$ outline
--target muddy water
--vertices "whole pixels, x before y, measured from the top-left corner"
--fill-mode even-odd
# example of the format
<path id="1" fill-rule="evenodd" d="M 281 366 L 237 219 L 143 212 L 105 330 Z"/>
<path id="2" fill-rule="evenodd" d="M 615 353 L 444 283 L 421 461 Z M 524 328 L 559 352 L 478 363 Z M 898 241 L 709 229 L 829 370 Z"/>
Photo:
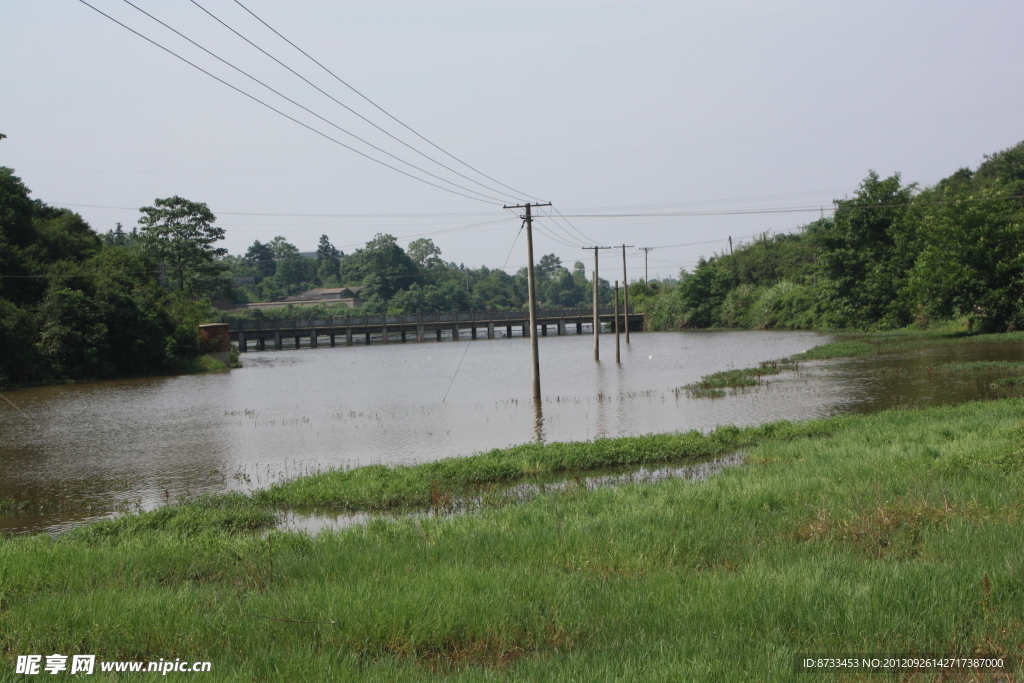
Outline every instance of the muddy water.
<path id="1" fill-rule="evenodd" d="M 603 337 L 603 361 L 594 363 L 590 337 L 548 337 L 540 340 L 543 404 L 537 415 L 530 399 L 529 344 L 522 338 L 253 353 L 243 355 L 244 368 L 228 373 L 144 379 L 18 390 L 4 394 L 20 411 L 0 400 L 0 498 L 82 501 L 148 508 L 204 492 L 251 489 L 328 467 L 420 462 L 534 441 L 567 441 L 790 419 L 797 420 L 845 412 L 866 412 L 896 405 L 954 402 L 995 395 L 983 384 L 958 386 L 928 378 L 923 368 L 955 360 L 994 359 L 1024 360 L 1022 350 L 1001 345 L 966 345 L 895 357 L 807 363 L 797 372 L 775 377 L 767 386 L 717 399 L 691 399 L 680 387 L 714 371 L 756 365 L 760 360 L 787 356 L 828 340 L 826 335 L 801 332 L 719 331 L 635 334 L 616 366 L 610 336 Z M 95 516 L 84 512 L 0 516 L 0 533 L 57 530 Z"/>

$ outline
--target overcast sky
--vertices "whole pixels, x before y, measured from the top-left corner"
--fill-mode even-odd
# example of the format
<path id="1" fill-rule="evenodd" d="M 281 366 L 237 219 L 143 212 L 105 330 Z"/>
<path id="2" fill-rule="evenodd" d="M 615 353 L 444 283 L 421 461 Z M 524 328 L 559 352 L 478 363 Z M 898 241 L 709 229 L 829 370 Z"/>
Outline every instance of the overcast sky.
<path id="1" fill-rule="evenodd" d="M 650 277 L 673 277 L 705 256 L 765 230 L 789 231 L 827 211 L 833 198 L 851 194 L 870 169 L 926 185 L 1024 139 L 1024 2 L 899 2 L 589 2 L 562 0 L 535 2 L 357 2 L 242 0 L 245 6 L 360 92 L 447 152 L 491 177 L 486 178 L 424 143 L 290 47 L 232 0 L 195 0 L 332 96 L 418 149 L 489 188 L 472 183 L 391 140 L 230 33 L 189 0 L 133 0 L 135 4 L 330 122 L 431 173 L 498 199 L 550 199 L 568 221 L 538 220 L 535 252 L 592 264 L 591 244 L 650 246 Z M 280 234 L 303 250 L 313 250 L 323 233 L 348 252 L 383 231 L 403 242 L 430 235 L 448 261 L 514 270 L 526 264 L 519 219 L 493 199 L 477 201 L 427 185 L 375 163 L 261 106 L 110 21 L 77 0 L 0 0 L 0 133 L 0 164 L 15 168 L 38 199 L 76 209 L 99 231 L 136 225 L 139 207 L 172 194 L 207 203 L 227 232 L 226 246 L 233 254 Z M 232 70 L 120 0 L 89 0 L 90 4 L 301 122 L 415 176 L 464 192 L 375 151 Z M 575 215 L 653 213 L 711 213 L 712 215 L 594 218 Z M 643 277 L 643 255 L 630 248 L 630 279 Z M 604 252 L 602 276 L 614 279 L 620 256 Z"/>

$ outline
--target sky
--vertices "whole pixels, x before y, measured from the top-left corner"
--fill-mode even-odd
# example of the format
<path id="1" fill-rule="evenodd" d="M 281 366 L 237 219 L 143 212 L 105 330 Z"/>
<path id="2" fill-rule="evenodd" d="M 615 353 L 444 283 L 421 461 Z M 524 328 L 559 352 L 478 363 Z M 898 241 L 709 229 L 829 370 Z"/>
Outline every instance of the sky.
<path id="1" fill-rule="evenodd" d="M 593 246 L 627 245 L 628 279 L 643 278 L 646 252 L 649 277 L 677 277 L 681 268 L 766 232 L 790 232 L 828 212 L 833 199 L 851 195 L 870 170 L 926 186 L 1024 139 L 1024 2 L 1014 1 L 759 2 L 703 1 L 432 1 L 131 0 L 140 8 L 278 92 L 280 96 L 204 52 L 122 0 L 87 0 L 92 6 L 282 112 L 278 114 L 104 17 L 79 0 L 0 0 L 0 134 L 0 165 L 13 167 L 39 200 L 76 210 L 99 232 L 136 225 L 140 207 L 173 195 L 207 203 L 226 232 L 225 246 L 233 254 L 280 234 L 304 251 L 314 250 L 322 233 L 348 253 L 381 232 L 395 235 L 403 245 L 420 236 L 433 239 L 448 262 L 516 271 L 527 263 L 519 212 L 502 205 L 551 200 L 553 207 L 535 208 L 534 255 L 555 253 L 567 267 L 579 260 L 592 270 Z M 220 25 L 202 7 L 320 88 L 315 89 Z M 621 252 L 601 251 L 601 277 L 621 273 Z M 261 24 L 254 14 L 333 73 L 327 72 Z M 388 137 L 342 104 L 394 136 Z"/>

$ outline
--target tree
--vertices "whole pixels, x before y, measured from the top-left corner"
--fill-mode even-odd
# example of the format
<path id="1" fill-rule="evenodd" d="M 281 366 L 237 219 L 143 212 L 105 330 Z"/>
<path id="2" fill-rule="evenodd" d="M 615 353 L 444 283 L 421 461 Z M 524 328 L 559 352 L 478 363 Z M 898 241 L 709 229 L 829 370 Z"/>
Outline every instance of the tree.
<path id="1" fill-rule="evenodd" d="M 275 236 L 268 244 L 276 259 L 281 260 L 294 256 L 298 256 L 300 252 L 296 246 L 290 243 L 282 236 Z"/>
<path id="2" fill-rule="evenodd" d="M 410 242 L 407 248 L 406 252 L 412 260 L 419 268 L 427 270 L 439 269 L 445 267 L 445 263 L 441 257 L 441 249 L 434 244 L 431 238 L 420 238 Z"/>
<path id="3" fill-rule="evenodd" d="M 406 252 L 398 245 L 395 236 L 379 233 L 359 252 L 365 274 L 363 283 L 368 289 L 369 296 L 377 295 L 387 302 L 399 290 L 407 288 L 419 280 L 419 269 Z"/>
<path id="4" fill-rule="evenodd" d="M 561 260 L 556 254 L 546 254 L 541 257 L 537 266 L 536 270 L 538 277 L 545 278 L 549 278 L 555 275 L 561 267 Z"/>
<path id="5" fill-rule="evenodd" d="M 340 253 L 330 242 L 327 235 L 323 234 L 320 239 L 317 250 L 316 273 L 316 277 L 320 285 L 331 284 L 336 284 L 340 274 Z"/>
<path id="6" fill-rule="evenodd" d="M 214 282 L 212 277 L 224 269 L 224 265 L 215 263 L 215 258 L 227 254 L 227 249 L 213 247 L 214 243 L 224 239 L 224 229 L 214 226 L 216 218 L 205 203 L 193 202 L 178 196 L 164 199 L 156 199 L 153 206 L 140 208 L 142 216 L 139 220 L 141 238 L 145 252 L 174 275 L 179 289 L 192 294 L 205 293 L 211 289 Z"/>
<path id="7" fill-rule="evenodd" d="M 249 265 L 253 266 L 262 277 L 271 277 L 276 271 L 275 255 L 273 250 L 268 244 L 264 244 L 257 240 L 248 248 L 244 258 Z"/>
<path id="8" fill-rule="evenodd" d="M 895 328 L 909 322 L 910 314 L 900 295 L 905 286 L 907 275 L 913 265 L 913 239 L 903 218 L 915 191 L 916 185 L 903 186 L 899 173 L 883 180 L 872 170 L 852 199 L 835 201 L 836 211 L 832 220 L 823 220 L 809 226 L 808 231 L 818 251 L 819 269 L 825 280 L 821 285 L 831 313 L 828 322 L 838 327 L 876 325 Z"/>

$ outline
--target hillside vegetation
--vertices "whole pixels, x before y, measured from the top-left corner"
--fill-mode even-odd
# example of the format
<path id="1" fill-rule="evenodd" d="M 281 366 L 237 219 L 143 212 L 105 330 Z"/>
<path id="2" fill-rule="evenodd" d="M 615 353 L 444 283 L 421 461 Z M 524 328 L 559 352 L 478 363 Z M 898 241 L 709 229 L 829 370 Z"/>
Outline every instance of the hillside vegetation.
<path id="1" fill-rule="evenodd" d="M 656 329 L 723 327 L 753 328 L 892 329 L 915 325 L 923 328 L 940 321 L 960 320 L 973 332 L 1015 331 L 1024 328 L 1024 142 L 988 157 L 976 170 L 964 168 L 923 191 L 914 184 L 905 185 L 898 173 L 886 179 L 871 171 L 852 198 L 835 201 L 836 211 L 789 234 L 768 235 L 731 253 L 700 260 L 693 272 L 682 272 L 679 286 L 648 304 L 651 325 Z"/>

